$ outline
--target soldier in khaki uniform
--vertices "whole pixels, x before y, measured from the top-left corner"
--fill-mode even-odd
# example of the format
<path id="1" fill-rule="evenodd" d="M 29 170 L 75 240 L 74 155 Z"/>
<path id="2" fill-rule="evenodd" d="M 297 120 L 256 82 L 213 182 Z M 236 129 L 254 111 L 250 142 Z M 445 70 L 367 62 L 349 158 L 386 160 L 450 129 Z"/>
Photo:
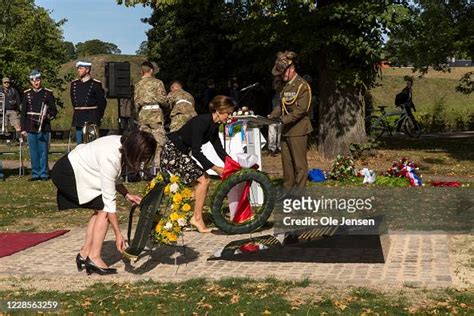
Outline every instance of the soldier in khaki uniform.
<path id="1" fill-rule="evenodd" d="M 309 116 L 311 104 L 311 89 L 308 83 L 296 73 L 296 55 L 294 52 L 287 51 L 278 53 L 276 62 L 272 70 L 273 76 L 281 76 L 285 84 L 282 89 L 280 105 L 276 107 L 268 117 L 276 119 L 282 123 L 281 147 L 284 182 L 283 186 L 285 190 L 301 191 L 306 186 L 308 169 L 307 154 L 307 148 L 308 136 L 313 130 Z"/>
<path id="2" fill-rule="evenodd" d="M 197 115 L 195 108 L 195 103 L 194 99 L 191 94 L 186 91 L 182 88 L 182 83 L 176 80 L 172 82 L 168 96 L 168 101 L 171 111 L 170 116 L 171 120 L 170 129 L 170 133 L 178 130 L 184 125 L 193 117 Z"/>
<path id="3" fill-rule="evenodd" d="M 162 81 L 154 77 L 155 71 L 155 67 L 150 61 L 144 61 L 141 66 L 142 78 L 135 84 L 134 99 L 134 103 L 138 113 L 138 118 L 139 130 L 149 132 L 153 134 L 157 142 L 157 148 L 154 161 L 155 169 L 159 167 L 160 156 L 162 148 L 166 141 L 164 126 L 163 108 L 168 108 L 166 91 Z"/>

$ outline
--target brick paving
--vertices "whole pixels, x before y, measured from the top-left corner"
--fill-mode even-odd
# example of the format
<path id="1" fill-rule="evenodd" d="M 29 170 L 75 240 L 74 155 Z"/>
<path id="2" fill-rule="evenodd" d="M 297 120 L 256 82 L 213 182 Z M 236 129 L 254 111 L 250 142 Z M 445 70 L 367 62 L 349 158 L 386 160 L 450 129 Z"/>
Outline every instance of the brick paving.
<path id="1" fill-rule="evenodd" d="M 89 277 L 107 281 L 131 281 L 151 278 L 158 281 L 181 281 L 193 278 L 219 279 L 229 277 L 241 277 L 260 278 L 273 277 L 286 280 L 301 280 L 306 279 L 336 284 L 363 286 L 374 285 L 398 285 L 440 287 L 453 285 L 453 277 L 448 244 L 448 235 L 442 233 L 434 234 L 390 232 L 391 247 L 385 264 L 335 263 L 259 262 L 215 261 L 207 260 L 215 251 L 233 240 L 251 237 L 247 235 L 200 234 L 196 232 L 186 232 L 184 238 L 186 247 L 184 256 L 182 247 L 161 246 L 146 254 L 136 263 L 131 264 L 127 261 L 123 261 L 116 250 L 113 235 L 109 232 L 104 245 L 104 260 L 118 269 L 119 274 L 111 276 L 103 276 L 93 275 Z M 84 228 L 73 228 L 69 233 L 54 239 L 4 258 L 0 258 L 0 278 L 11 277 L 32 277 L 37 276 L 54 278 L 60 276 L 70 278 L 84 277 L 86 272 L 78 272 L 75 267 L 75 257 L 83 241 Z M 271 233 L 271 231 L 265 231 L 251 235 L 254 237 Z"/>

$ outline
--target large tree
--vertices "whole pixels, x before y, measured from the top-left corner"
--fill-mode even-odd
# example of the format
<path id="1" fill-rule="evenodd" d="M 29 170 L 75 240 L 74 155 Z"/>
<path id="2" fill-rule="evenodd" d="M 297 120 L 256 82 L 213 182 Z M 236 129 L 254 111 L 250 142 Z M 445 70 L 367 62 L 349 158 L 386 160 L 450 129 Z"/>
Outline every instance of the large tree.
<path id="1" fill-rule="evenodd" d="M 76 49 L 73 43 L 68 41 L 65 41 L 63 44 L 64 48 L 66 51 L 66 60 L 64 61 L 69 61 L 73 59 L 76 59 L 77 57 Z"/>
<path id="2" fill-rule="evenodd" d="M 0 70 L 2 75 L 14 78 L 16 87 L 28 87 L 28 74 L 33 68 L 37 68 L 43 72 L 47 85 L 51 87 L 59 87 L 63 84 L 63 80 L 57 77 L 60 64 L 66 59 L 66 51 L 63 43 L 62 32 L 60 28 L 65 21 L 63 20 L 56 22 L 50 18 L 48 11 L 35 5 L 33 0 L 18 0 L 14 1 L 4 0 L 0 0 L 0 11 L 1 15 L 0 24 Z"/>
<path id="3" fill-rule="evenodd" d="M 391 7 L 382 2 L 330 0 L 308 1 L 233 1 L 232 6 L 222 1 L 193 1 L 181 0 L 170 1 L 148 0 L 129 0 L 125 4 L 145 3 L 154 7 L 154 13 L 150 21 L 153 27 L 149 32 L 149 56 L 166 64 L 171 54 L 175 73 L 181 72 L 196 81 L 208 79 L 209 75 L 222 77 L 227 73 L 236 73 L 245 78 L 271 81 L 269 73 L 277 51 L 288 49 L 298 52 L 303 71 L 316 77 L 316 89 L 319 96 L 319 151 L 328 158 L 348 151 L 350 144 L 365 142 L 363 94 L 374 84 L 382 56 L 383 35 L 392 18 Z"/>
<path id="4" fill-rule="evenodd" d="M 390 39 L 387 44 L 387 57 L 391 63 L 401 65 L 412 65 L 415 71 L 418 70 L 424 73 L 431 67 L 436 70 L 448 71 L 448 58 L 468 58 L 474 61 L 474 6 L 470 1 L 460 0 L 443 1 L 435 0 L 419 0 L 406 5 L 396 18 L 399 23 L 393 25 L 390 29 Z M 462 79 L 458 90 L 465 93 L 469 93 L 473 91 L 472 73 L 467 73 Z"/>
<path id="5" fill-rule="evenodd" d="M 89 40 L 84 42 L 80 42 L 76 44 L 76 55 L 83 57 L 90 55 L 105 54 L 120 54 L 121 51 L 116 44 L 102 41 L 98 39 Z"/>

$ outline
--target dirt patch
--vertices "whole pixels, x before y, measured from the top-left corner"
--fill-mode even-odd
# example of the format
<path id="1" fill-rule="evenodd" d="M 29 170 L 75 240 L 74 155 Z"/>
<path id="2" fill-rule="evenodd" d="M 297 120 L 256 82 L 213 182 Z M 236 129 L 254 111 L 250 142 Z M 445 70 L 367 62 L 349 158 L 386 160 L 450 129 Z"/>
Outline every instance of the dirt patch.
<path id="1" fill-rule="evenodd" d="M 91 286 L 100 281 L 94 278 L 83 277 L 79 278 L 72 277 L 58 276 L 53 279 L 49 278 L 33 277 L 35 278 L 15 278 L 11 277 L 7 278 L 0 278 L 0 291 L 17 291 L 24 290 L 30 293 L 34 292 L 47 291 L 69 292 L 70 291 L 81 291 Z"/>
<path id="2" fill-rule="evenodd" d="M 450 255 L 452 271 L 453 272 L 454 280 L 453 281 L 455 285 L 464 287 L 472 287 L 474 278 L 474 235 L 451 235 L 449 238 Z"/>

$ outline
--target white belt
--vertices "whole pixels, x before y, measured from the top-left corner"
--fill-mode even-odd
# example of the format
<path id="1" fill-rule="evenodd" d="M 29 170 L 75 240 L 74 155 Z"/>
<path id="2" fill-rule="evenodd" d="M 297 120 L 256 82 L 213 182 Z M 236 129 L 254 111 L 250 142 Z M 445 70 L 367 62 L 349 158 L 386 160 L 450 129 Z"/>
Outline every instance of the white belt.
<path id="1" fill-rule="evenodd" d="M 177 101 L 176 100 L 176 104 L 181 103 L 189 103 L 187 104 L 192 105 L 192 102 L 189 101 L 184 99 L 181 99 Z"/>
<path id="2" fill-rule="evenodd" d="M 27 115 L 36 115 L 40 116 L 41 114 L 42 113 L 34 112 L 27 112 Z"/>
<path id="3" fill-rule="evenodd" d="M 89 110 L 96 109 L 99 107 L 97 106 L 86 106 L 84 107 L 74 107 L 74 110 Z"/>
<path id="4" fill-rule="evenodd" d="M 158 105 L 146 105 L 141 108 L 142 109 L 147 110 L 160 109 L 160 106 Z"/>

